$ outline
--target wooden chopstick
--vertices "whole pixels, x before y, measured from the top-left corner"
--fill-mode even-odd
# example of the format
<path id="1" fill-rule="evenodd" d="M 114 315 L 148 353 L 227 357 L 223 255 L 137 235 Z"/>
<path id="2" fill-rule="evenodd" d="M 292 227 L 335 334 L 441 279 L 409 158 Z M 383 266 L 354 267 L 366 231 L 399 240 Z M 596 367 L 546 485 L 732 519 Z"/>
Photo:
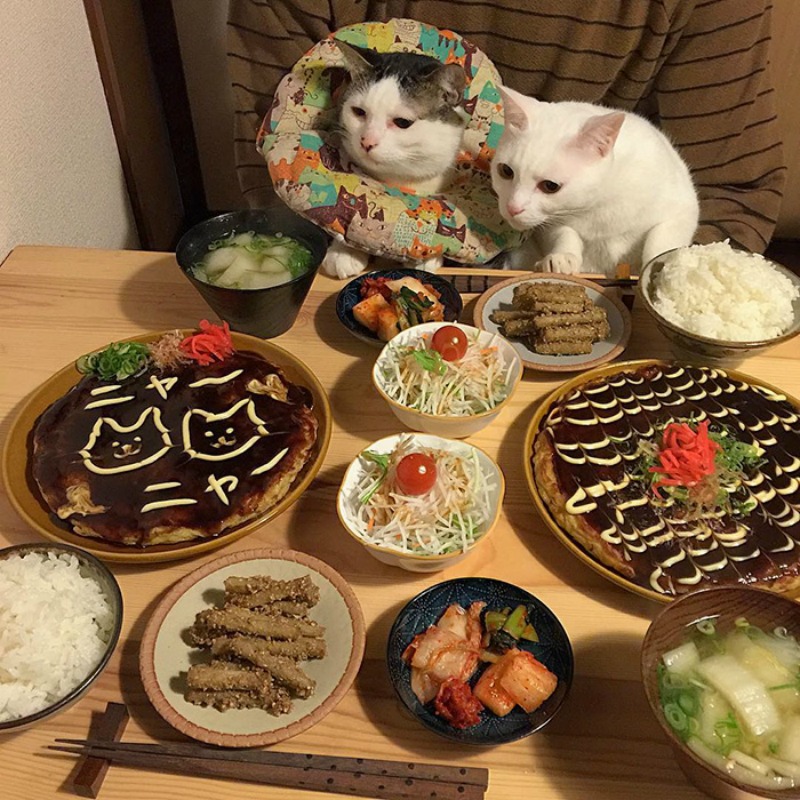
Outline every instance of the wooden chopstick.
<path id="1" fill-rule="evenodd" d="M 60 745 L 50 745 L 49 750 L 100 757 L 119 764 L 169 772 L 227 778 L 259 783 L 385 798 L 407 798 L 411 800 L 431 796 L 447 800 L 481 800 L 488 785 L 488 770 L 481 768 L 468 768 L 392 761 L 259 751 L 219 750 L 198 745 L 175 743 L 170 744 L 116 743 L 94 740 L 57 739 Z"/>
<path id="2" fill-rule="evenodd" d="M 55 742 L 101 751 L 107 750 L 155 753 L 200 759 L 217 758 L 223 760 L 328 770 L 337 769 L 368 774 L 388 775 L 405 778 L 412 776 L 420 778 L 478 785 L 484 788 L 488 787 L 488 770 L 484 768 L 471 768 L 442 765 L 383 760 L 252 750 L 226 750 L 187 743 L 137 743 L 115 742 L 99 739 L 90 740 L 58 738 Z"/>
<path id="3" fill-rule="evenodd" d="M 498 270 L 491 274 L 484 273 L 474 274 L 459 274 L 449 275 L 445 272 L 442 276 L 451 282 L 457 291 L 467 294 L 481 294 L 497 284 L 514 277 L 516 273 L 511 274 L 503 270 Z M 612 278 L 587 275 L 582 276 L 603 287 L 612 288 L 632 288 L 638 284 L 638 278 Z"/>

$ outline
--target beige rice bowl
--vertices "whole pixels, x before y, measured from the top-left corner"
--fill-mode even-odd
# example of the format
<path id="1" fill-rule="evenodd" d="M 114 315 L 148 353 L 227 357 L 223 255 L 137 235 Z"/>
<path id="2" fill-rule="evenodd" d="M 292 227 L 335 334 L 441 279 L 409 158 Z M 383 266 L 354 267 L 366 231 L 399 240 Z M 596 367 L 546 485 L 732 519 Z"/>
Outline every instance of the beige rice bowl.
<path id="1" fill-rule="evenodd" d="M 764 341 L 781 335 L 791 327 L 794 321 L 793 303 L 800 295 L 800 291 L 794 283 L 761 255 L 735 250 L 727 241 L 703 245 L 695 245 L 670 252 L 660 257 L 663 267 L 654 279 L 652 302 L 654 309 L 667 321 L 687 331 L 707 338 L 731 341 Z"/>
<path id="2" fill-rule="evenodd" d="M 33 551 L 13 554 L 0 560 L 0 723 L 26 717 L 48 708 L 78 687 L 101 661 L 107 649 L 115 622 L 113 609 L 97 580 L 84 574 L 79 560 L 73 553 Z"/>

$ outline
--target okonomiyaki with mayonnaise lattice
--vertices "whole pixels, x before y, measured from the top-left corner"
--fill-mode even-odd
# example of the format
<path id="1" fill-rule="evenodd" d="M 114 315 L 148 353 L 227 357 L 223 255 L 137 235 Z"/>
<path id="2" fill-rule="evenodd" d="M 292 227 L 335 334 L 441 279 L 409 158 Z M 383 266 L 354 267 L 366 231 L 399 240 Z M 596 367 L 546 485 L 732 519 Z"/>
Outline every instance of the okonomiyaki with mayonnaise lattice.
<path id="1" fill-rule="evenodd" d="M 150 343 L 116 343 L 77 362 L 85 377 L 41 414 L 33 433 L 32 473 L 49 508 L 78 534 L 118 544 L 146 546 L 213 537 L 250 520 L 263 516 L 288 493 L 294 481 L 313 454 L 319 424 L 312 409 L 312 394 L 307 388 L 291 383 L 279 368 L 257 353 L 235 350 L 227 327 L 202 322 L 200 332 L 187 336 L 175 330 Z"/>
<path id="2" fill-rule="evenodd" d="M 668 597 L 715 585 L 747 584 L 784 592 L 800 588 L 800 420 L 794 402 L 745 376 L 736 377 L 716 368 L 658 364 L 651 364 L 586 381 L 557 400 L 542 420 L 530 454 L 537 491 L 562 530 L 598 561 L 635 584 Z"/>

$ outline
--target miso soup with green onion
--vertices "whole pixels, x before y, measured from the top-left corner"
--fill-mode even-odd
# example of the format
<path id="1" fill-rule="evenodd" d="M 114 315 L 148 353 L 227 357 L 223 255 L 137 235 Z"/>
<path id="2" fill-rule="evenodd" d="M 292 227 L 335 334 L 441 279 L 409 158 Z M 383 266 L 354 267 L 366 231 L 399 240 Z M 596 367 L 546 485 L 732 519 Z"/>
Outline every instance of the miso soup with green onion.
<path id="1" fill-rule="evenodd" d="M 800 786 L 800 646 L 794 636 L 782 628 L 765 631 L 740 618 L 726 628 L 710 617 L 692 626 L 683 644 L 663 654 L 658 666 L 660 703 L 667 723 L 697 756 L 739 781 L 762 788 L 781 789 Z"/>
<path id="2" fill-rule="evenodd" d="M 194 277 L 209 284 L 235 289 L 262 289 L 286 283 L 303 274 L 312 266 L 313 255 L 305 245 L 291 237 L 280 234 L 257 234 L 251 231 L 228 236 L 209 244 L 207 255 L 191 269 Z"/>

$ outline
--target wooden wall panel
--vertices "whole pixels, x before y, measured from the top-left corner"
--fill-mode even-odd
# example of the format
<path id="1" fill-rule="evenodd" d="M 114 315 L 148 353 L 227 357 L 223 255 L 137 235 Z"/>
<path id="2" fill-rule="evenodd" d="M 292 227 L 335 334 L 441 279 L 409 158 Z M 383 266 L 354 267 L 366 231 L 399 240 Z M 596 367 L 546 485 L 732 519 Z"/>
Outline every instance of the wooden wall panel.
<path id="1" fill-rule="evenodd" d="M 784 157 L 788 167 L 788 173 L 786 191 L 776 233 L 778 237 L 800 239 L 800 46 L 800 4 L 795 0 L 774 0 L 773 15 L 772 66 L 778 99 L 778 110 L 784 145 Z"/>
<path id="2" fill-rule="evenodd" d="M 144 249 L 159 250 L 172 250 L 183 227 L 186 210 L 182 198 L 158 86 L 153 71 L 150 51 L 140 3 L 136 0 L 83 0 L 121 160 L 141 244 Z"/>

